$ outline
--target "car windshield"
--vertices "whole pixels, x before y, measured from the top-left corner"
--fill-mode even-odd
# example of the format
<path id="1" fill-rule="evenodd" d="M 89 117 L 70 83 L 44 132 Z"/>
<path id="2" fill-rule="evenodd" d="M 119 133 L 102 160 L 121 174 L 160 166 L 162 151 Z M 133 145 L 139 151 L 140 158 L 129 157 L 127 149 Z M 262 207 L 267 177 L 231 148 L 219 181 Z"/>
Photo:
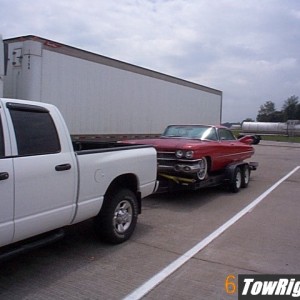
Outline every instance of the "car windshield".
<path id="1" fill-rule="evenodd" d="M 205 140 L 203 139 L 213 140 L 217 140 L 217 137 L 215 128 L 210 126 L 177 126 L 173 125 L 175 126 L 169 126 L 165 131 L 162 136 L 163 137 L 176 137 L 192 139 L 198 139 Z"/>

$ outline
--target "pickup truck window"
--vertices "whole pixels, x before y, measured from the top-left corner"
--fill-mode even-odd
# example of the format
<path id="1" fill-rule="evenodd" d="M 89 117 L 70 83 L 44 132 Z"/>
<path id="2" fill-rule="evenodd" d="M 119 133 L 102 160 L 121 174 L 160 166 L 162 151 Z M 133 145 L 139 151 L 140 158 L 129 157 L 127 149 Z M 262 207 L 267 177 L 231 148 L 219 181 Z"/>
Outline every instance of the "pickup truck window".
<path id="1" fill-rule="evenodd" d="M 21 156 L 32 155 L 36 155 L 56 153 L 61 151 L 60 144 L 56 128 L 50 115 L 48 112 L 38 111 L 28 111 L 21 109 L 10 109 L 10 112 L 15 131 L 18 149 L 18 154 Z"/>
<path id="2" fill-rule="evenodd" d="M 0 158 L 4 157 L 4 144 L 3 131 L 2 127 L 1 116 L 0 117 Z"/>

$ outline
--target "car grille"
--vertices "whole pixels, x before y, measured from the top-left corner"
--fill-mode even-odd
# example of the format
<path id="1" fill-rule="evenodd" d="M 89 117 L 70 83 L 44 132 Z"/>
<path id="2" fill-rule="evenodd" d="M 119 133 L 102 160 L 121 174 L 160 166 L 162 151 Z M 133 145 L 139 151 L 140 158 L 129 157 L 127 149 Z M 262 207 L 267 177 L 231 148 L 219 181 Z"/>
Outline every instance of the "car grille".
<path id="1" fill-rule="evenodd" d="M 157 152 L 157 158 L 163 160 L 175 160 L 176 158 L 175 156 L 175 152 Z"/>

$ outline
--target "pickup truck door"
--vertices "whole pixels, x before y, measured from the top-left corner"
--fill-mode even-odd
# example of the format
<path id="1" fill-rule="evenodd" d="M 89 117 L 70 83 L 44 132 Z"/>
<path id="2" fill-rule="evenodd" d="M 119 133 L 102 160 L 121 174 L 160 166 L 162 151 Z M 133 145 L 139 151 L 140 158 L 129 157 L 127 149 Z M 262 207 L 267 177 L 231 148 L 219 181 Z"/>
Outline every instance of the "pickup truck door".
<path id="1" fill-rule="evenodd" d="M 5 156 L 5 150 L 4 139 L 3 128 L 1 120 L 1 110 L 0 113 L 0 246 L 8 244 L 12 241 L 14 230 L 13 216 L 14 214 L 14 204 L 13 177 L 14 179 L 12 158 Z"/>
<path id="2" fill-rule="evenodd" d="M 15 177 L 15 212 L 14 217 L 15 227 L 14 242 L 35 235 L 70 224 L 74 216 L 76 203 L 77 171 L 75 155 L 72 149 L 63 150 L 60 142 L 58 133 L 61 128 L 57 129 L 49 111 L 40 107 L 35 107 L 23 105 L 13 105 L 9 110 L 15 133 L 15 138 L 17 151 L 17 155 L 13 158 Z"/>

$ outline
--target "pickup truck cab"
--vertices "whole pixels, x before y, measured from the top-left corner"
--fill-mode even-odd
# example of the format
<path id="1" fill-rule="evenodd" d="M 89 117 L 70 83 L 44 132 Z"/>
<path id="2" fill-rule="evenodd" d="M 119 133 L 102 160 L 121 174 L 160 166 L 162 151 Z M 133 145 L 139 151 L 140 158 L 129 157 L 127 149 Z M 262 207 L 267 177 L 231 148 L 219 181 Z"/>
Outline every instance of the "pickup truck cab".
<path id="1" fill-rule="evenodd" d="M 96 231 L 101 237 L 112 243 L 119 243 L 128 239 L 134 231 L 138 216 L 141 211 L 141 199 L 151 194 L 156 188 L 157 161 L 155 148 L 143 145 L 129 145 L 117 143 L 85 142 L 72 142 L 67 127 L 61 114 L 55 106 L 44 103 L 0 98 L 0 247 L 8 245 L 94 217 Z"/>

